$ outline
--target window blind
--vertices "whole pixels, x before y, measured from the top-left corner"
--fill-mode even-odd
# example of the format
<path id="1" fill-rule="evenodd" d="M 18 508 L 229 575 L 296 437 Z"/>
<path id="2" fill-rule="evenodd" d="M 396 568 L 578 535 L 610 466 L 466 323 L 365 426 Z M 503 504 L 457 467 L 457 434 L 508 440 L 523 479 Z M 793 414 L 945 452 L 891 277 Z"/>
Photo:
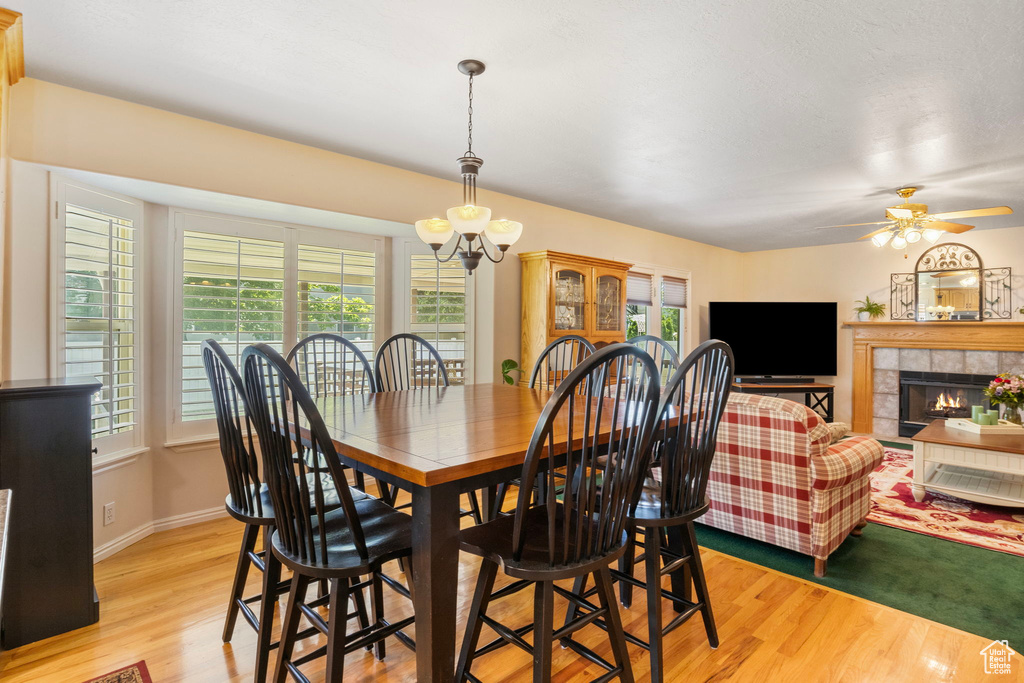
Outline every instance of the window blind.
<path id="1" fill-rule="evenodd" d="M 676 278 L 666 276 L 662 278 L 662 305 L 667 307 L 682 308 L 687 307 L 688 295 L 688 281 L 684 279 Z"/>
<path id="2" fill-rule="evenodd" d="M 183 238 L 183 308 L 181 396 L 181 417 L 183 421 L 215 418 L 214 408 L 202 361 L 200 345 L 203 340 L 212 338 L 219 342 L 241 371 L 240 356 L 246 346 L 255 342 L 264 342 L 281 351 L 284 335 L 284 287 L 285 253 L 284 242 L 189 231 L 185 231 Z"/>
<path id="3" fill-rule="evenodd" d="M 641 273 L 627 272 L 626 295 L 627 304 L 643 306 L 653 306 L 653 280 L 651 275 Z"/>
<path id="4" fill-rule="evenodd" d="M 433 255 L 412 254 L 410 262 L 410 295 L 409 328 L 411 332 L 424 338 L 437 348 L 444 361 L 451 384 L 464 384 L 466 376 L 466 271 L 458 259 L 447 263 L 438 263 Z"/>
<path id="5" fill-rule="evenodd" d="M 332 332 L 340 334 L 353 342 L 371 359 L 375 350 L 374 335 L 376 310 L 375 287 L 375 256 L 374 252 L 300 244 L 298 248 L 298 319 L 297 332 L 300 339 L 321 332 Z"/>
<path id="6" fill-rule="evenodd" d="M 132 220 L 65 203 L 64 250 L 64 317 L 64 376 L 94 376 L 102 382 L 102 388 L 92 398 L 92 436 L 97 438 L 130 431 L 136 424 L 136 362 L 135 253 L 135 228 Z"/>

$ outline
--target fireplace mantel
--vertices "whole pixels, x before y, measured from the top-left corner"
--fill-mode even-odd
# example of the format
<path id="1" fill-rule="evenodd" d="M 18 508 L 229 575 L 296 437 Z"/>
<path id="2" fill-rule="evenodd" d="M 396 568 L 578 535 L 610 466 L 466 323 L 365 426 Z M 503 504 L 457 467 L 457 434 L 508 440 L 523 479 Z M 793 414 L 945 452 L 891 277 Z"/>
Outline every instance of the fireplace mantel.
<path id="1" fill-rule="evenodd" d="M 924 322 L 902 321 L 880 321 L 876 322 L 850 322 L 843 325 L 853 329 L 854 345 L 853 372 L 853 431 L 864 433 L 873 433 L 872 419 L 874 348 L 913 348 L 1000 351 L 1024 351 L 1024 321 L 936 321 Z"/>

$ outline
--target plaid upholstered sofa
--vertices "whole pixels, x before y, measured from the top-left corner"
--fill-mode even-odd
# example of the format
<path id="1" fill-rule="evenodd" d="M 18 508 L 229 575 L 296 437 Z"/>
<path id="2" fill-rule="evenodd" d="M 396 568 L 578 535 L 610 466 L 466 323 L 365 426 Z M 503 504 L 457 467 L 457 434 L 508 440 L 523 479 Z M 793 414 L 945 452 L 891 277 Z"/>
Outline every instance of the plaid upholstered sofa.
<path id="1" fill-rule="evenodd" d="M 859 535 L 870 507 L 869 473 L 883 461 L 883 446 L 873 438 L 858 436 L 830 445 L 830 429 L 815 412 L 801 404 L 789 400 L 752 394 L 732 393 L 720 425 L 708 491 L 710 509 L 699 522 L 815 557 L 815 575 L 824 577 L 828 557 L 851 532 Z"/>

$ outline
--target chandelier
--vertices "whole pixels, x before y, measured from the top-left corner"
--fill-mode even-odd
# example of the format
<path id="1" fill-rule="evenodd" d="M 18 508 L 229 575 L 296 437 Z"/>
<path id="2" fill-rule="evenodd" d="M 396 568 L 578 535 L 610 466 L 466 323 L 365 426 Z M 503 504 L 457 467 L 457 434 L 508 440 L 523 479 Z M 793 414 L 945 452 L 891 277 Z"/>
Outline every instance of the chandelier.
<path id="1" fill-rule="evenodd" d="M 477 174 L 484 161 L 473 153 L 473 79 L 485 71 L 485 64 L 476 60 L 463 60 L 458 65 L 458 70 L 469 77 L 468 98 L 468 149 L 464 156 L 458 159 L 463 181 L 463 194 L 462 205 L 449 208 L 446 213 L 446 219 L 434 218 L 416 221 L 415 226 L 418 237 L 431 247 L 438 262 L 445 263 L 457 256 L 470 275 L 483 257 L 495 263 L 501 262 L 507 249 L 518 240 L 522 232 L 522 223 L 505 219 L 491 220 L 491 210 L 476 203 Z M 445 259 L 440 256 L 439 251 L 452 237 L 457 232 L 459 236 L 452 252 Z M 497 259 L 488 252 L 483 236 L 497 249 Z"/>

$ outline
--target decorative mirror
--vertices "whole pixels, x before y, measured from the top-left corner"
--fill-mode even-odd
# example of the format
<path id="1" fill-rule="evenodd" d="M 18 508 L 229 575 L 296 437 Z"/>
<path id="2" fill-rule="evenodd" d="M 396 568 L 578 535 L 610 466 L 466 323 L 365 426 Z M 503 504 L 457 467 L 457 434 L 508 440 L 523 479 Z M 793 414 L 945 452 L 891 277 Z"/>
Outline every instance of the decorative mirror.
<path id="1" fill-rule="evenodd" d="M 924 252 L 917 262 L 916 275 L 917 294 L 915 308 L 917 320 L 977 321 L 982 319 L 982 297 L 983 283 L 981 259 L 975 251 L 964 245 L 956 243 L 936 245 Z"/>
<path id="2" fill-rule="evenodd" d="M 984 269 L 980 256 L 972 249 L 962 244 L 949 243 L 934 246 L 924 252 L 919 259 L 914 273 L 892 273 L 890 284 L 890 317 L 894 320 L 938 321 L 943 320 L 975 321 L 989 319 L 1008 319 L 1012 318 L 1011 293 L 1012 274 L 1010 267 Z"/>

